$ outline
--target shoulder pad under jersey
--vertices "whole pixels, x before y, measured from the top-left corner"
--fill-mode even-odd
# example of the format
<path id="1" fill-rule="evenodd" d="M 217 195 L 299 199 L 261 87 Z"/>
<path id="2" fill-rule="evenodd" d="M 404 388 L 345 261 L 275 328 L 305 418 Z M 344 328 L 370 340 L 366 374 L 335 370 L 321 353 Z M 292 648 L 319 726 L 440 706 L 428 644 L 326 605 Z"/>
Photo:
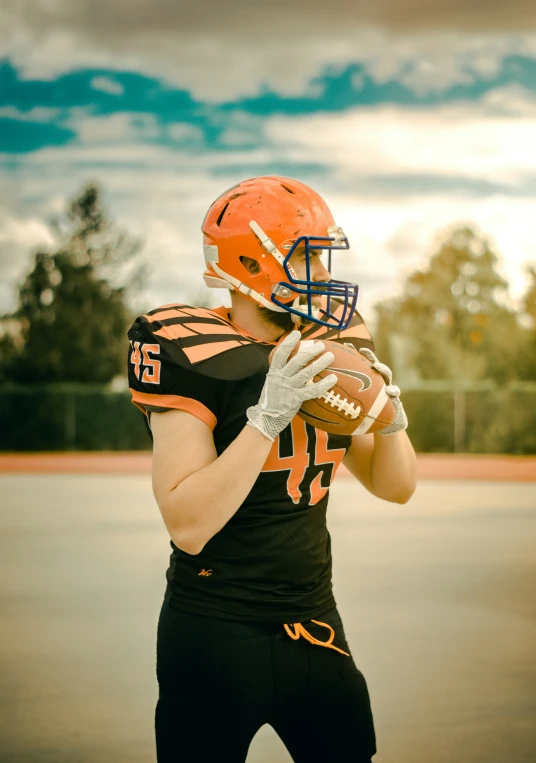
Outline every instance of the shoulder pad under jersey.
<path id="1" fill-rule="evenodd" d="M 129 342 L 148 342 L 159 345 L 160 356 L 181 367 L 194 370 L 201 375 L 216 379 L 228 381 L 239 380 L 260 372 L 266 373 L 268 369 L 268 355 L 274 346 L 239 332 L 221 311 L 194 307 L 181 304 L 170 304 L 155 309 L 137 318 L 128 332 Z"/>

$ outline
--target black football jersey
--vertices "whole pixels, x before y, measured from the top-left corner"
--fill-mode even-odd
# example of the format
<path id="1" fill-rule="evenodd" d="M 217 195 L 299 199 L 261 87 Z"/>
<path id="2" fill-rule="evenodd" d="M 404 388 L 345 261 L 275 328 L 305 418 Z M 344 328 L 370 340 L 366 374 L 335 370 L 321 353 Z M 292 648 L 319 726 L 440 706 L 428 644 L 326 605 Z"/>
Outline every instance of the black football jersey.
<path id="1" fill-rule="evenodd" d="M 189 555 L 171 543 L 172 551 L 167 577 L 166 598 L 173 607 L 211 616 L 245 621 L 298 622 L 320 617 L 333 607 L 331 543 L 326 521 L 329 487 L 351 441 L 351 437 L 328 434 L 295 417 L 274 441 L 271 451 L 249 495 L 227 524 L 207 542 L 200 555 Z M 258 402 L 268 369 L 268 356 L 276 344 L 259 340 L 231 324 L 228 308 L 207 309 L 172 303 L 137 318 L 129 331 L 129 381 L 133 402 L 146 414 L 173 409 L 185 410 L 201 419 L 212 429 L 216 449 L 219 456 L 247 424 L 246 409 Z M 362 318 L 356 313 L 348 329 L 340 332 L 313 324 L 302 330 L 303 338 L 328 339 L 374 348 Z"/>

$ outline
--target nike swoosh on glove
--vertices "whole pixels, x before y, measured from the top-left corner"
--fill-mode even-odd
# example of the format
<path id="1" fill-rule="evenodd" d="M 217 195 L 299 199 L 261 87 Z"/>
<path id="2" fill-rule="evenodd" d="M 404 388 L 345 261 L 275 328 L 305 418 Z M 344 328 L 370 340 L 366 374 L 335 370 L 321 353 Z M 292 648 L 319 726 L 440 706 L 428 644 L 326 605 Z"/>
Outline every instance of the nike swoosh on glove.
<path id="1" fill-rule="evenodd" d="M 359 352 L 365 356 L 371 363 L 373 368 L 380 373 L 384 380 L 386 385 L 385 390 L 392 400 L 396 415 L 394 421 L 385 428 L 376 433 L 386 436 L 395 434 L 406 429 L 408 425 L 407 417 L 400 399 L 400 388 L 396 385 L 392 384 L 392 371 L 388 366 L 380 362 L 374 353 L 369 348 L 360 348 Z"/>

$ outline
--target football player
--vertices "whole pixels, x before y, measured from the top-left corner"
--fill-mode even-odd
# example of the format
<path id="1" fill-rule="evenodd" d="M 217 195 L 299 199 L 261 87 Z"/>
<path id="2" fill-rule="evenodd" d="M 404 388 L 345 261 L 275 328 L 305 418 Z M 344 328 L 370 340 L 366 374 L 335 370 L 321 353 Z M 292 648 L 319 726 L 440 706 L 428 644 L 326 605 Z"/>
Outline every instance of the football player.
<path id="1" fill-rule="evenodd" d="M 302 182 L 280 177 L 259 177 L 239 183 L 214 201 L 203 222 L 206 285 L 230 288 L 232 306 L 208 309 L 180 304 L 165 305 L 138 318 L 130 329 L 129 375 L 133 401 L 145 414 L 153 437 L 153 490 L 169 535 L 172 551 L 157 636 L 157 673 L 159 693 L 155 719 L 157 755 L 160 763 L 245 762 L 252 737 L 265 722 L 275 729 L 295 761 L 370 762 L 377 748 L 367 685 L 351 654 L 332 590 L 331 542 L 326 523 L 329 486 L 341 461 L 372 494 L 389 501 L 405 503 L 415 489 L 415 456 L 406 432 L 407 420 L 389 369 L 375 358 L 372 339 L 356 309 L 357 285 L 331 278 L 331 260 L 350 245 L 322 198 Z M 304 400 L 324 394 L 337 379 L 333 374 L 315 383 L 312 378 L 334 359 L 321 342 L 326 339 L 356 344 L 384 377 L 397 412 L 396 420 L 380 433 L 340 437 L 316 429 L 296 415 Z M 310 340 L 289 359 L 302 338 Z"/>

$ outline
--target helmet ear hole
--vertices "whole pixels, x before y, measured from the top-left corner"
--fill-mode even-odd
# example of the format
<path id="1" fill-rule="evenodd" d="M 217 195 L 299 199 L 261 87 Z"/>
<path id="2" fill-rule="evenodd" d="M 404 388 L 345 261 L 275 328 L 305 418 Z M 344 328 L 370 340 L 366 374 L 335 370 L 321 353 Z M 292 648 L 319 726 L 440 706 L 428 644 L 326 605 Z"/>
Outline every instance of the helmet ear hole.
<path id="1" fill-rule="evenodd" d="M 257 261 L 251 258 L 244 256 L 240 256 L 240 261 L 242 264 L 251 275 L 256 275 L 261 271 L 261 267 Z"/>

